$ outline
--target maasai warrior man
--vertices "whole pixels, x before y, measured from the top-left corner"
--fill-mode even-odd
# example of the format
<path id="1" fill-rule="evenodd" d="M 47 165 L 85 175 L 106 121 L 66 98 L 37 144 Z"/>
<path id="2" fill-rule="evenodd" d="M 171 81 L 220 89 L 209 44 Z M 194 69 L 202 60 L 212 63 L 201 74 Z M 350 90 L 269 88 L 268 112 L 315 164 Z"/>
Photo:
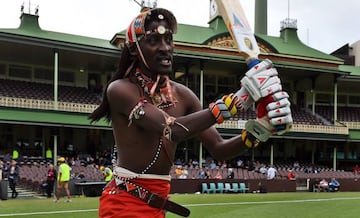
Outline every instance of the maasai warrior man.
<path id="1" fill-rule="evenodd" d="M 238 98 L 230 94 L 210 104 L 209 108 L 203 109 L 198 98 L 189 88 L 169 79 L 172 72 L 174 47 L 173 36 L 177 30 L 177 22 L 173 14 L 166 9 L 154 8 L 140 13 L 131 23 L 126 34 L 126 46 L 123 48 L 117 71 L 106 87 L 102 103 L 89 117 L 92 121 L 96 121 L 104 117 L 111 121 L 118 155 L 117 166 L 113 167 L 114 179 L 107 184 L 100 199 L 99 217 L 150 217 L 165 217 L 165 211 L 172 212 L 182 216 L 189 216 L 189 210 L 169 200 L 168 196 L 170 189 L 170 170 L 173 164 L 176 148 L 178 143 L 193 137 L 197 137 L 201 140 L 203 145 L 215 159 L 222 160 L 233 158 L 248 149 L 258 145 L 258 140 L 245 130 L 238 136 L 228 139 L 223 139 L 217 131 L 214 125 L 228 119 L 241 110 L 242 106 Z M 290 127 L 292 121 L 290 112 L 284 124 Z M 274 100 L 262 99 L 264 108 Z M 267 128 L 273 132 L 274 126 L 268 121 Z M 277 71 L 269 66 L 266 70 Z M 255 87 L 261 91 L 265 87 Z"/>

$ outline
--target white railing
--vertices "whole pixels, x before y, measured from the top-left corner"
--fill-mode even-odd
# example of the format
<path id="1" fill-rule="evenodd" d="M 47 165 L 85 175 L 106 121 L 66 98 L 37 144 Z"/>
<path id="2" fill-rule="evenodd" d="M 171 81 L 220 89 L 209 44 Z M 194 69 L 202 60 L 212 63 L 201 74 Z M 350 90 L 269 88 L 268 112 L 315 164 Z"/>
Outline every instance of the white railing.
<path id="1" fill-rule="evenodd" d="M 293 128 L 289 131 L 298 132 L 321 133 L 332 134 L 345 134 L 345 135 L 349 134 L 349 128 L 346 126 L 335 126 L 315 125 L 297 124 L 293 124 Z M 216 127 L 221 128 L 242 129 L 245 127 L 246 120 L 227 120 L 221 124 L 217 124 Z M 360 129 L 360 124 L 359 127 Z"/>
<path id="2" fill-rule="evenodd" d="M 360 129 L 360 122 L 341 122 L 347 126 L 336 126 L 316 125 L 294 124 L 290 131 L 297 132 L 322 133 L 331 134 L 349 134 L 349 129 Z M 48 100 L 32 99 L 22 98 L 6 97 L 0 96 L 0 106 L 11 107 L 26 108 L 35 109 L 50 110 L 54 110 L 54 102 Z M 58 110 L 61 111 L 77 112 L 86 113 L 90 113 L 99 105 L 93 104 L 85 104 L 69 102 L 58 102 Z M 216 128 L 243 129 L 245 126 L 246 120 L 238 120 L 233 119 L 225 121 L 221 124 L 216 124 Z"/>
<path id="3" fill-rule="evenodd" d="M 11 107 L 26 108 L 33 109 L 50 110 L 54 110 L 54 101 L 45 100 L 37 99 L 17 98 L 11 97 L 6 97 L 0 96 L 0 106 Z M 77 112 L 86 113 L 90 113 L 99 105 L 89 104 L 85 104 L 69 102 L 58 102 L 58 110 L 61 111 Z"/>

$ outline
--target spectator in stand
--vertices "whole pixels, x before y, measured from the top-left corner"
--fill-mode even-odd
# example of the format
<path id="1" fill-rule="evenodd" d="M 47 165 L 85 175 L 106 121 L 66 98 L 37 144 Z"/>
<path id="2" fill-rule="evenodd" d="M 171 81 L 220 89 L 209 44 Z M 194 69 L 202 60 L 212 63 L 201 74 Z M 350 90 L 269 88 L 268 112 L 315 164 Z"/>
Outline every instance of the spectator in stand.
<path id="1" fill-rule="evenodd" d="M 267 169 L 265 164 L 264 164 L 260 167 L 259 172 L 259 173 L 263 174 L 267 174 Z"/>
<path id="2" fill-rule="evenodd" d="M 200 168 L 198 176 L 199 179 L 207 179 L 207 177 L 206 173 L 203 168 Z"/>
<path id="3" fill-rule="evenodd" d="M 4 164 L 8 162 L 10 163 L 11 159 L 12 160 L 11 156 L 9 152 L 8 152 L 3 156 L 3 160 Z"/>
<path id="4" fill-rule="evenodd" d="M 205 174 L 206 174 L 206 178 L 209 179 L 213 178 L 212 177 L 212 175 L 209 168 L 207 168 Z"/>
<path id="5" fill-rule="evenodd" d="M 221 169 L 226 169 L 227 168 L 227 164 L 226 161 L 221 161 L 220 160 L 219 165 Z"/>
<path id="6" fill-rule="evenodd" d="M 16 161 L 19 157 L 19 153 L 17 149 L 15 147 L 12 154 L 12 159 Z"/>
<path id="7" fill-rule="evenodd" d="M 183 165 L 182 169 L 182 173 L 179 177 L 179 179 L 184 179 L 188 178 L 189 172 L 188 174 L 188 169 L 187 165 Z"/>
<path id="8" fill-rule="evenodd" d="M 247 166 L 248 171 L 253 171 L 255 169 L 253 161 L 249 160 L 248 159 Z"/>
<path id="9" fill-rule="evenodd" d="M 47 183 L 46 189 L 47 197 L 50 198 L 51 198 L 54 188 L 54 184 L 57 178 L 57 173 L 52 164 L 49 164 L 47 174 L 46 185 Z"/>
<path id="10" fill-rule="evenodd" d="M 275 178 L 277 171 L 273 166 L 270 166 L 268 170 L 267 171 L 267 179 L 269 180 L 273 180 Z"/>
<path id="11" fill-rule="evenodd" d="M 182 159 L 177 158 L 175 162 L 174 161 L 174 165 L 182 165 L 183 164 L 181 160 Z"/>
<path id="12" fill-rule="evenodd" d="M 183 174 L 183 170 L 181 165 L 178 165 L 175 170 L 176 179 L 177 178 L 178 178 Z"/>
<path id="13" fill-rule="evenodd" d="M 75 166 L 81 166 L 81 161 L 79 157 L 76 157 L 75 162 Z"/>
<path id="14" fill-rule="evenodd" d="M 216 174 L 214 178 L 217 179 L 223 179 L 221 171 L 218 169 Z"/>
<path id="15" fill-rule="evenodd" d="M 294 172 L 291 170 L 290 169 L 287 175 L 287 179 L 290 180 L 295 181 L 296 180 L 296 176 Z"/>
<path id="16" fill-rule="evenodd" d="M 232 168 L 229 168 L 228 170 L 228 174 L 227 178 L 230 179 L 234 179 L 234 172 Z"/>
<path id="17" fill-rule="evenodd" d="M 254 165 L 254 168 L 255 172 L 259 172 L 260 168 L 263 164 L 262 164 L 258 161 L 256 161 Z"/>
<path id="18" fill-rule="evenodd" d="M 243 168 L 243 161 L 240 159 L 238 159 L 236 164 L 237 164 L 238 169 L 239 168 Z"/>
<path id="19" fill-rule="evenodd" d="M 209 165 L 210 169 L 214 169 L 218 168 L 217 165 L 214 160 L 211 160 L 211 163 Z"/>
<path id="20" fill-rule="evenodd" d="M 300 168 L 300 165 L 298 161 L 295 161 L 293 164 L 294 169 L 296 169 Z"/>
<path id="21" fill-rule="evenodd" d="M 199 166 L 199 162 L 198 161 L 194 159 L 192 162 L 192 164 L 194 168 L 198 168 Z"/>
<path id="22" fill-rule="evenodd" d="M 53 159 L 52 151 L 49 146 L 46 151 L 46 161 L 51 162 Z"/>
<path id="23" fill-rule="evenodd" d="M 187 164 L 188 168 L 191 169 L 195 168 L 193 164 L 193 160 L 191 159 L 190 158 Z"/>
<path id="24" fill-rule="evenodd" d="M 358 175 L 360 171 L 360 168 L 358 164 L 357 164 L 352 168 L 354 169 L 352 169 L 355 175 Z"/>

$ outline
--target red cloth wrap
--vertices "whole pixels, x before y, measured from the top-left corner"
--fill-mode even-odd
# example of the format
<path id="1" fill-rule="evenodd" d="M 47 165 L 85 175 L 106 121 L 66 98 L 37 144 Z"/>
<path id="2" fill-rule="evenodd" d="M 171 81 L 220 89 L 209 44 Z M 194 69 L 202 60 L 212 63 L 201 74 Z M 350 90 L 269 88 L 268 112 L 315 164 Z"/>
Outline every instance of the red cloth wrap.
<path id="1" fill-rule="evenodd" d="M 145 202 L 121 189 L 115 188 L 110 185 L 102 192 L 100 199 L 99 210 L 99 218 L 161 218 L 165 218 L 165 211 L 161 209 L 155 208 L 150 206 Z M 134 179 L 130 181 L 148 190 L 153 193 L 155 193 L 164 198 L 167 198 L 170 191 L 170 182 L 166 180 L 154 179 Z M 110 194 L 108 193 L 114 190 L 119 192 L 116 194 Z M 115 185 L 115 181 L 113 179 L 111 182 Z"/>

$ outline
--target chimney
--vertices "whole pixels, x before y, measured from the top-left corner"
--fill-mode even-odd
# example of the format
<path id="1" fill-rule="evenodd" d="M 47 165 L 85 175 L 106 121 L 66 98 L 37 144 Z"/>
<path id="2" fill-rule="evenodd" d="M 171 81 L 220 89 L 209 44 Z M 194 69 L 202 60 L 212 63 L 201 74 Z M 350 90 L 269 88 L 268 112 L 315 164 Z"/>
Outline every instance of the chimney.
<path id="1" fill-rule="evenodd" d="M 255 0 L 255 26 L 254 30 L 255 34 L 262 34 L 267 35 L 267 0 Z"/>

